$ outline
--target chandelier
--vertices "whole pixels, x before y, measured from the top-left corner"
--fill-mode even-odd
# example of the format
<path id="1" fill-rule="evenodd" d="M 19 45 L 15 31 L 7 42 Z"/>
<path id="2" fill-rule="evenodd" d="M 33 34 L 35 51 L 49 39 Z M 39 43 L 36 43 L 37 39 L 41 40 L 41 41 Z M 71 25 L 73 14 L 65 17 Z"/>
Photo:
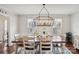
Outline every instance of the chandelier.
<path id="1" fill-rule="evenodd" d="M 53 18 L 49 16 L 49 13 L 45 6 L 45 4 L 43 4 L 43 7 L 39 13 L 39 16 L 35 18 L 36 22 L 36 25 L 39 26 L 52 26 L 54 21 L 54 19 Z M 41 14 L 44 9 L 46 10 L 47 14 L 47 16 L 42 16 Z"/>

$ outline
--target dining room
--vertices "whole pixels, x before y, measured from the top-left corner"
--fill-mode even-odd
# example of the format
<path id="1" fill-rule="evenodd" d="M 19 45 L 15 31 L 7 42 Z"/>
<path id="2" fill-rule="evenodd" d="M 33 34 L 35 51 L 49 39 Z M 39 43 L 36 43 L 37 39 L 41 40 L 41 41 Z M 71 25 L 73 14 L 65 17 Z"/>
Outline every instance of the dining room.
<path id="1" fill-rule="evenodd" d="M 79 22 L 78 24 L 79 19 L 78 21 L 79 15 L 79 5 L 72 4 L 68 5 L 70 4 L 62 4 L 64 5 L 60 4 L 0 4 L 0 53 L 3 54 L 79 54 L 79 44 L 78 46 L 79 41 L 78 38 L 79 40 L 78 30 L 79 26 L 78 28 Z"/>

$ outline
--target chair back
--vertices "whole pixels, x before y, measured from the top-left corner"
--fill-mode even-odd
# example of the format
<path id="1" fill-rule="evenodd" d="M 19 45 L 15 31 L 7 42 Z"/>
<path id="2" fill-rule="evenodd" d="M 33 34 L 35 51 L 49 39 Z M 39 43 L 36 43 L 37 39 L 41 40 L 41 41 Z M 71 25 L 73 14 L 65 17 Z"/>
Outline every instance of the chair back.
<path id="1" fill-rule="evenodd" d="M 19 35 L 15 37 L 15 40 L 19 42 L 16 43 L 17 47 L 23 47 L 23 40 L 27 40 L 26 39 L 25 37 L 27 36 Z"/>
<path id="2" fill-rule="evenodd" d="M 35 42 L 34 38 L 26 37 L 26 40 L 23 41 L 25 53 L 28 54 L 34 54 L 35 52 Z"/>
<path id="3" fill-rule="evenodd" d="M 49 36 L 45 36 L 47 37 L 42 37 L 40 40 L 40 53 L 46 54 L 45 53 L 49 54 L 52 53 L 52 38 Z"/>

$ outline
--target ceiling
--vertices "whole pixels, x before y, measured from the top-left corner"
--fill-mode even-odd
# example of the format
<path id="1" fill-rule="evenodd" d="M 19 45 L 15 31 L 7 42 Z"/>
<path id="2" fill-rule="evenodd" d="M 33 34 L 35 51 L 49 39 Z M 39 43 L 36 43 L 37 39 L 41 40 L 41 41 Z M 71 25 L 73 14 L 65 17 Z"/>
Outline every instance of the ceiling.
<path id="1" fill-rule="evenodd" d="M 8 11 L 19 15 L 28 14 L 38 14 L 42 7 L 42 4 L 0 4 L 0 8 L 4 8 L 8 10 Z M 46 7 L 50 14 L 71 14 L 79 12 L 79 4 L 74 5 L 76 4 L 72 5 L 74 4 L 47 4 Z M 46 14 L 46 12 L 44 11 L 41 13 Z"/>

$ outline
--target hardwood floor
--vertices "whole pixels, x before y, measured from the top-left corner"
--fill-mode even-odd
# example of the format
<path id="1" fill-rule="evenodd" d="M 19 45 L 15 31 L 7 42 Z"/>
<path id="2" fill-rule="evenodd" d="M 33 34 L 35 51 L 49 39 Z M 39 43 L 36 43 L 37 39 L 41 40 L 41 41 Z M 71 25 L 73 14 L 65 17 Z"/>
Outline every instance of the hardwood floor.
<path id="1" fill-rule="evenodd" d="M 66 46 L 73 54 L 79 54 L 79 50 L 75 48 L 74 48 L 72 43 L 66 43 L 65 47 Z"/>

